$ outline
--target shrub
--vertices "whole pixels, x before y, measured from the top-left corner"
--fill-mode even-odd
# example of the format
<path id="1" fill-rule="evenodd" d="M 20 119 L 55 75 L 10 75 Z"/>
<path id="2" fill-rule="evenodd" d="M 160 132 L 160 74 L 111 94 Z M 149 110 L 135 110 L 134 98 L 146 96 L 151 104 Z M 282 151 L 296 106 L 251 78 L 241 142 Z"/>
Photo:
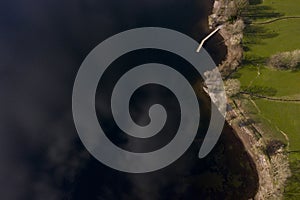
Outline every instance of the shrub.
<path id="1" fill-rule="evenodd" d="M 233 97 L 231 96 L 236 96 L 240 91 L 240 84 L 239 80 L 235 79 L 228 79 L 225 83 L 226 92 L 228 96 Z"/>
<path id="2" fill-rule="evenodd" d="M 282 148 L 286 147 L 286 143 L 285 145 L 282 141 L 278 140 L 272 140 L 268 142 L 266 146 L 266 151 L 267 155 L 271 156 L 275 154 L 276 154 L 276 152 Z"/>
<path id="3" fill-rule="evenodd" d="M 289 70 L 287 69 L 294 70 L 300 67 L 300 50 L 293 50 L 295 51 L 278 53 L 274 55 L 272 55 L 268 62 L 268 64 L 269 66 L 277 69 L 280 69 Z"/>

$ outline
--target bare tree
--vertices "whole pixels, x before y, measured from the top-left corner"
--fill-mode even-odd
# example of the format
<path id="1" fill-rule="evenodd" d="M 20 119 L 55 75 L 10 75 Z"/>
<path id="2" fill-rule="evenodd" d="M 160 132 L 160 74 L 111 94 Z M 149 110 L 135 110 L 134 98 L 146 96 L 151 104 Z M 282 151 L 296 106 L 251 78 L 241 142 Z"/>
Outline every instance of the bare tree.
<path id="1" fill-rule="evenodd" d="M 234 0 L 232 1 L 228 4 L 226 15 L 227 15 L 229 19 L 234 20 L 235 18 L 235 20 L 241 17 L 243 12 L 245 11 L 249 4 L 248 0 Z"/>
<path id="2" fill-rule="evenodd" d="M 268 62 L 268 64 L 271 68 L 272 67 L 279 69 L 289 69 L 294 70 L 298 68 L 300 64 L 300 50 L 293 50 L 295 51 L 278 53 L 274 55 L 272 55 Z"/>
<path id="3" fill-rule="evenodd" d="M 231 97 L 234 96 L 236 96 L 240 91 L 240 81 L 236 79 L 228 79 L 225 83 L 225 87 L 227 95 Z"/>
<path id="4" fill-rule="evenodd" d="M 241 16 L 243 12 L 249 5 L 249 1 L 247 0 L 234 0 L 235 6 L 236 4 L 237 14 L 236 12 L 237 16 Z"/>

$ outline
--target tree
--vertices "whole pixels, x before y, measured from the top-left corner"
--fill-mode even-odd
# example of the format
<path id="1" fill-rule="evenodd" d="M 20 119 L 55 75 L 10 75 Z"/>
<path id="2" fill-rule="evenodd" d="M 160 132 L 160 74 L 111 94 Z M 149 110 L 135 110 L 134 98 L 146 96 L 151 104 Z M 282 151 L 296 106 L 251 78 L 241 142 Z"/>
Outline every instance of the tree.
<path id="1" fill-rule="evenodd" d="M 228 79 L 225 83 L 225 87 L 227 95 L 231 97 L 236 96 L 240 91 L 240 84 L 239 80 L 235 79 Z"/>
<path id="2" fill-rule="evenodd" d="M 300 50 L 293 50 L 295 51 L 287 52 L 283 52 L 272 55 L 269 60 L 268 63 L 269 66 L 278 69 L 287 69 L 294 70 L 298 68 L 299 68 L 300 62 Z"/>
<path id="3" fill-rule="evenodd" d="M 249 1 L 247 0 L 234 0 L 235 5 L 237 10 L 237 16 L 238 16 L 240 17 L 245 9 L 249 6 Z"/>
<path id="4" fill-rule="evenodd" d="M 228 21 L 233 22 L 242 17 L 242 15 L 244 11 L 248 6 L 249 4 L 248 0 L 234 0 L 229 3 L 227 8 L 226 11 L 226 16 L 228 16 Z"/>

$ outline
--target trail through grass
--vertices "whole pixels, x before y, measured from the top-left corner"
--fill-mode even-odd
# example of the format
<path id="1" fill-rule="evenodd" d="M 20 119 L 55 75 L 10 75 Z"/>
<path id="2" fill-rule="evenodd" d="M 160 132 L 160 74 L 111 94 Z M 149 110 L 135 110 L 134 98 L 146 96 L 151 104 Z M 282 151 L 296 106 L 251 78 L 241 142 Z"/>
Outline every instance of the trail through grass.
<path id="1" fill-rule="evenodd" d="M 266 62 L 269 57 L 275 53 L 295 50 L 300 48 L 300 19 L 287 19 L 285 20 L 280 20 L 267 24 L 253 24 L 246 27 L 243 43 L 245 51 L 244 59 L 242 67 L 233 75 L 233 78 L 238 78 L 243 88 L 254 86 L 268 87 L 275 91 L 274 97 L 295 98 L 300 99 L 300 70 L 296 71 L 278 71 L 267 67 Z M 289 147 L 288 146 L 290 165 L 293 176 L 288 180 L 284 195 L 285 199 L 300 199 L 300 103 L 292 102 L 284 102 L 270 101 L 263 99 L 254 98 L 251 100 L 243 100 L 249 115 L 257 121 L 264 133 L 266 138 L 279 139 L 287 143 L 285 135 L 288 137 Z M 300 16 L 300 0 L 264 0 L 261 4 L 251 5 L 249 8 L 248 16 L 252 22 L 261 22 L 285 16 Z"/>

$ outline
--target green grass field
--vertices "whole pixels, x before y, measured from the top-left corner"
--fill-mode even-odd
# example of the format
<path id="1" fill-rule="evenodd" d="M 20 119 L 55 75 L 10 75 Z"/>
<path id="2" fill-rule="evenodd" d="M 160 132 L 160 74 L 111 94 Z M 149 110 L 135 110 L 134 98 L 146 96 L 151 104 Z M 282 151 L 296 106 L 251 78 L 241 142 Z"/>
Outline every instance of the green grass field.
<path id="1" fill-rule="evenodd" d="M 247 65 L 249 66 L 244 66 L 237 72 L 241 74 L 240 75 L 239 79 L 242 85 L 247 86 L 251 85 L 249 84 L 256 85 L 263 85 L 271 87 L 277 90 L 276 95 L 274 95 L 278 97 L 287 96 L 296 96 L 300 94 L 300 71 L 295 72 L 287 71 L 278 71 L 267 68 L 265 66 L 261 65 L 259 66 L 259 70 L 260 74 L 256 79 L 258 68 L 257 66 L 251 66 Z"/>
<path id="2" fill-rule="evenodd" d="M 272 88 L 275 92 L 274 97 L 280 97 L 294 99 L 300 99 L 300 70 L 296 71 L 279 71 L 266 67 L 266 62 L 269 57 L 275 53 L 300 49 L 300 19 L 286 19 L 267 24 L 260 24 L 248 25 L 246 28 L 243 42 L 245 49 L 244 61 L 242 67 L 232 76 L 239 79 L 243 88 L 257 85 Z M 288 150 L 291 151 L 289 158 L 292 172 L 292 177 L 288 181 L 285 191 L 284 199 L 300 199 L 300 151 L 300 134 L 300 102 L 281 102 L 262 99 L 253 99 L 253 101 L 248 100 L 245 104 L 250 114 L 260 125 L 267 139 L 272 138 L 276 138 L 288 143 L 282 132 L 288 136 L 289 142 Z M 257 22 L 263 22 L 277 17 L 288 16 L 300 16 L 300 0 L 264 0 L 263 3 L 249 6 L 252 10 L 252 18 L 250 13 L 249 18 Z"/>
<path id="3" fill-rule="evenodd" d="M 275 125 L 281 130 L 287 134 L 290 139 L 290 144 L 289 149 L 292 150 L 300 150 L 299 146 L 300 142 L 299 128 L 300 122 L 300 118 L 298 118 L 294 116 L 299 116 L 300 109 L 300 105 L 298 104 L 293 103 L 277 102 L 272 102 L 260 99 L 261 100 L 255 100 L 256 105 L 260 108 L 262 117 L 269 119 L 271 123 Z"/>

